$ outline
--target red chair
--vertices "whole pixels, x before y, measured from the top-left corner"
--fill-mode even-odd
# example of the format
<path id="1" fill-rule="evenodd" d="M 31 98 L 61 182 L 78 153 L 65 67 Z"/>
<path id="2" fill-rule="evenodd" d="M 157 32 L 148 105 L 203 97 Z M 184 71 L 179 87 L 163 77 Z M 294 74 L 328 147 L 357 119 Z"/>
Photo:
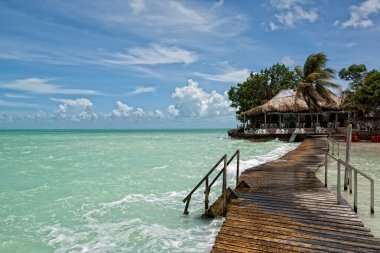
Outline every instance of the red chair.
<path id="1" fill-rule="evenodd" d="M 380 142 L 380 136 L 378 135 L 374 135 L 372 136 L 371 137 L 371 142 L 378 143 Z"/>

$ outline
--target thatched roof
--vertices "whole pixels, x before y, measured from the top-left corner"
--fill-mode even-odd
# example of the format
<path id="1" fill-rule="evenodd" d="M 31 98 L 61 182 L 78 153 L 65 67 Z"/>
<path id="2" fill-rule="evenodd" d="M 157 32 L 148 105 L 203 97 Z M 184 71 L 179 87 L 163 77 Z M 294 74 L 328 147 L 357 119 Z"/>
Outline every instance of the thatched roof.
<path id="1" fill-rule="evenodd" d="M 251 116 L 272 112 L 282 112 L 280 113 L 289 112 L 303 112 L 310 111 L 305 101 L 301 98 L 297 99 L 297 103 L 295 103 L 295 92 L 292 90 L 282 90 L 273 98 L 266 103 L 260 106 L 258 106 L 247 111 L 241 113 L 241 116 Z M 323 111 L 329 110 L 333 111 L 337 111 L 341 110 L 340 106 L 341 102 L 341 98 L 333 94 L 331 97 L 333 101 L 329 103 L 322 99 L 319 99 L 319 105 Z"/>

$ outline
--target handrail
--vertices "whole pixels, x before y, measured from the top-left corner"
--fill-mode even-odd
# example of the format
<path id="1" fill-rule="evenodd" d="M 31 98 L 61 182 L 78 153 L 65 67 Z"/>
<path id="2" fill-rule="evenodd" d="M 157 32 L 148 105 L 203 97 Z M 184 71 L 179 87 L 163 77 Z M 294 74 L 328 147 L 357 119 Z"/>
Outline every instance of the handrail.
<path id="1" fill-rule="evenodd" d="M 329 139 L 328 137 L 328 145 L 331 140 L 332 144 L 332 150 L 331 148 L 332 152 L 332 155 L 335 155 L 335 143 L 337 143 L 337 150 L 338 154 L 336 155 L 340 156 L 340 146 L 339 148 L 340 144 L 339 146 L 340 141 L 339 140 L 335 140 L 330 137 Z"/>
<path id="2" fill-rule="evenodd" d="M 343 165 L 351 171 L 352 169 L 354 172 L 354 177 L 353 181 L 354 187 L 354 211 L 357 212 L 357 199 L 358 195 L 357 174 L 362 175 L 362 176 L 370 181 L 370 212 L 374 214 L 374 180 L 369 176 L 365 173 L 359 170 L 353 166 L 346 162 L 341 159 L 337 158 L 332 155 L 326 152 L 325 157 L 325 187 L 327 187 L 327 183 L 328 163 L 328 156 L 337 162 L 337 200 L 338 204 L 341 204 L 341 164 Z M 349 182 L 350 187 L 352 183 L 351 179 Z"/>
<path id="3" fill-rule="evenodd" d="M 208 177 L 217 167 L 226 157 L 227 159 L 227 155 L 225 153 L 225 155 L 221 157 L 221 158 L 203 178 L 183 200 L 184 203 L 199 187 Z"/>
<path id="4" fill-rule="evenodd" d="M 183 200 L 184 204 L 186 202 L 184 213 L 185 214 L 189 214 L 188 209 L 192 194 L 196 191 L 203 182 L 206 182 L 205 187 L 205 211 L 206 213 L 208 209 L 209 197 L 210 190 L 213 185 L 219 177 L 223 174 L 223 179 L 222 192 L 224 200 L 224 210 L 226 210 L 227 194 L 227 167 L 232 161 L 236 156 L 237 158 L 237 170 L 236 187 L 238 183 L 239 172 L 239 168 L 240 152 L 238 149 L 233 155 L 227 162 L 227 154 L 221 157 L 221 158 L 210 170 L 200 181 L 193 189 Z M 222 161 L 224 161 L 224 165 L 222 169 L 220 171 L 215 177 L 209 185 L 209 177 L 211 174 L 219 165 Z"/>
<path id="5" fill-rule="evenodd" d="M 238 185 L 239 171 L 239 162 L 240 150 L 237 150 L 229 160 L 228 159 L 227 166 L 228 166 L 236 156 L 238 156 L 237 161 L 237 171 L 236 176 L 237 174 L 236 179 L 236 186 Z M 211 183 L 210 182 L 209 188 L 211 188 L 214 183 L 215 183 L 218 178 L 223 172 L 223 170 L 220 170 L 220 171 Z"/>

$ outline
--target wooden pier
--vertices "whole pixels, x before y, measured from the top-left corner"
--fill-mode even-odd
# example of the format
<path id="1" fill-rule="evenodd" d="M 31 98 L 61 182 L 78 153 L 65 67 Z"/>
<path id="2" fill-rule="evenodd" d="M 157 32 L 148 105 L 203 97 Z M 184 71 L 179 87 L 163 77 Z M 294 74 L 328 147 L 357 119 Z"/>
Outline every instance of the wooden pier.
<path id="1" fill-rule="evenodd" d="M 257 166 L 242 173 L 239 181 L 245 181 L 251 188 L 236 193 L 239 197 L 231 201 L 228 208 L 226 217 L 211 252 L 380 252 L 380 240 L 374 237 L 361 221 L 349 205 L 345 203 L 338 205 L 336 196 L 328 190 L 320 180 L 316 178 L 315 173 L 319 165 L 323 164 L 327 147 L 326 138 L 313 138 L 305 140 L 296 150 L 289 153 L 278 160 Z"/>

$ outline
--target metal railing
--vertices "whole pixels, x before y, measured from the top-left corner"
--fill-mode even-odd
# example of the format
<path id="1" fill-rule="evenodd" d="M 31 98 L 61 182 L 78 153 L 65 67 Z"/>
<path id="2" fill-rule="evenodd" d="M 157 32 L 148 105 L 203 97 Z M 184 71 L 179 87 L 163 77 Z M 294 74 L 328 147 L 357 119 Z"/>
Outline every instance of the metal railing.
<path id="1" fill-rule="evenodd" d="M 223 155 L 220 159 L 210 170 L 200 181 L 193 189 L 183 200 L 184 203 L 186 203 L 184 211 L 185 215 L 189 214 L 188 209 L 192 195 L 205 181 L 205 192 L 204 190 L 205 198 L 205 213 L 209 208 L 209 196 L 211 188 L 220 176 L 223 175 L 222 192 L 223 197 L 224 201 L 224 210 L 226 210 L 227 198 L 227 167 L 232 161 L 235 157 L 237 158 L 236 177 L 236 187 L 238 184 L 240 165 L 240 150 L 236 150 L 232 157 L 227 161 L 227 154 Z M 222 168 L 211 182 L 209 185 L 209 177 L 223 161 L 223 166 Z"/>
<path id="2" fill-rule="evenodd" d="M 370 212 L 374 214 L 374 180 L 369 176 L 368 175 L 342 160 L 333 156 L 332 154 L 326 153 L 325 156 L 325 187 L 327 187 L 328 171 L 328 159 L 329 157 L 336 161 L 337 163 L 337 202 L 338 204 L 342 204 L 341 185 L 341 165 L 344 165 L 349 170 L 351 175 L 352 170 L 354 173 L 353 181 L 351 177 L 350 176 L 349 184 L 351 189 L 352 184 L 353 182 L 353 189 L 354 199 L 353 208 L 355 212 L 357 212 L 358 200 L 358 181 L 357 176 L 358 174 L 369 180 L 370 184 Z"/>
<path id="3" fill-rule="evenodd" d="M 329 150 L 331 146 L 332 156 L 333 155 L 335 155 L 335 147 L 337 147 L 337 156 L 340 156 L 340 143 L 339 145 L 340 141 L 339 140 L 335 140 L 331 138 L 329 138 L 328 141 L 328 146 Z M 331 145 L 330 144 L 331 141 Z"/>

